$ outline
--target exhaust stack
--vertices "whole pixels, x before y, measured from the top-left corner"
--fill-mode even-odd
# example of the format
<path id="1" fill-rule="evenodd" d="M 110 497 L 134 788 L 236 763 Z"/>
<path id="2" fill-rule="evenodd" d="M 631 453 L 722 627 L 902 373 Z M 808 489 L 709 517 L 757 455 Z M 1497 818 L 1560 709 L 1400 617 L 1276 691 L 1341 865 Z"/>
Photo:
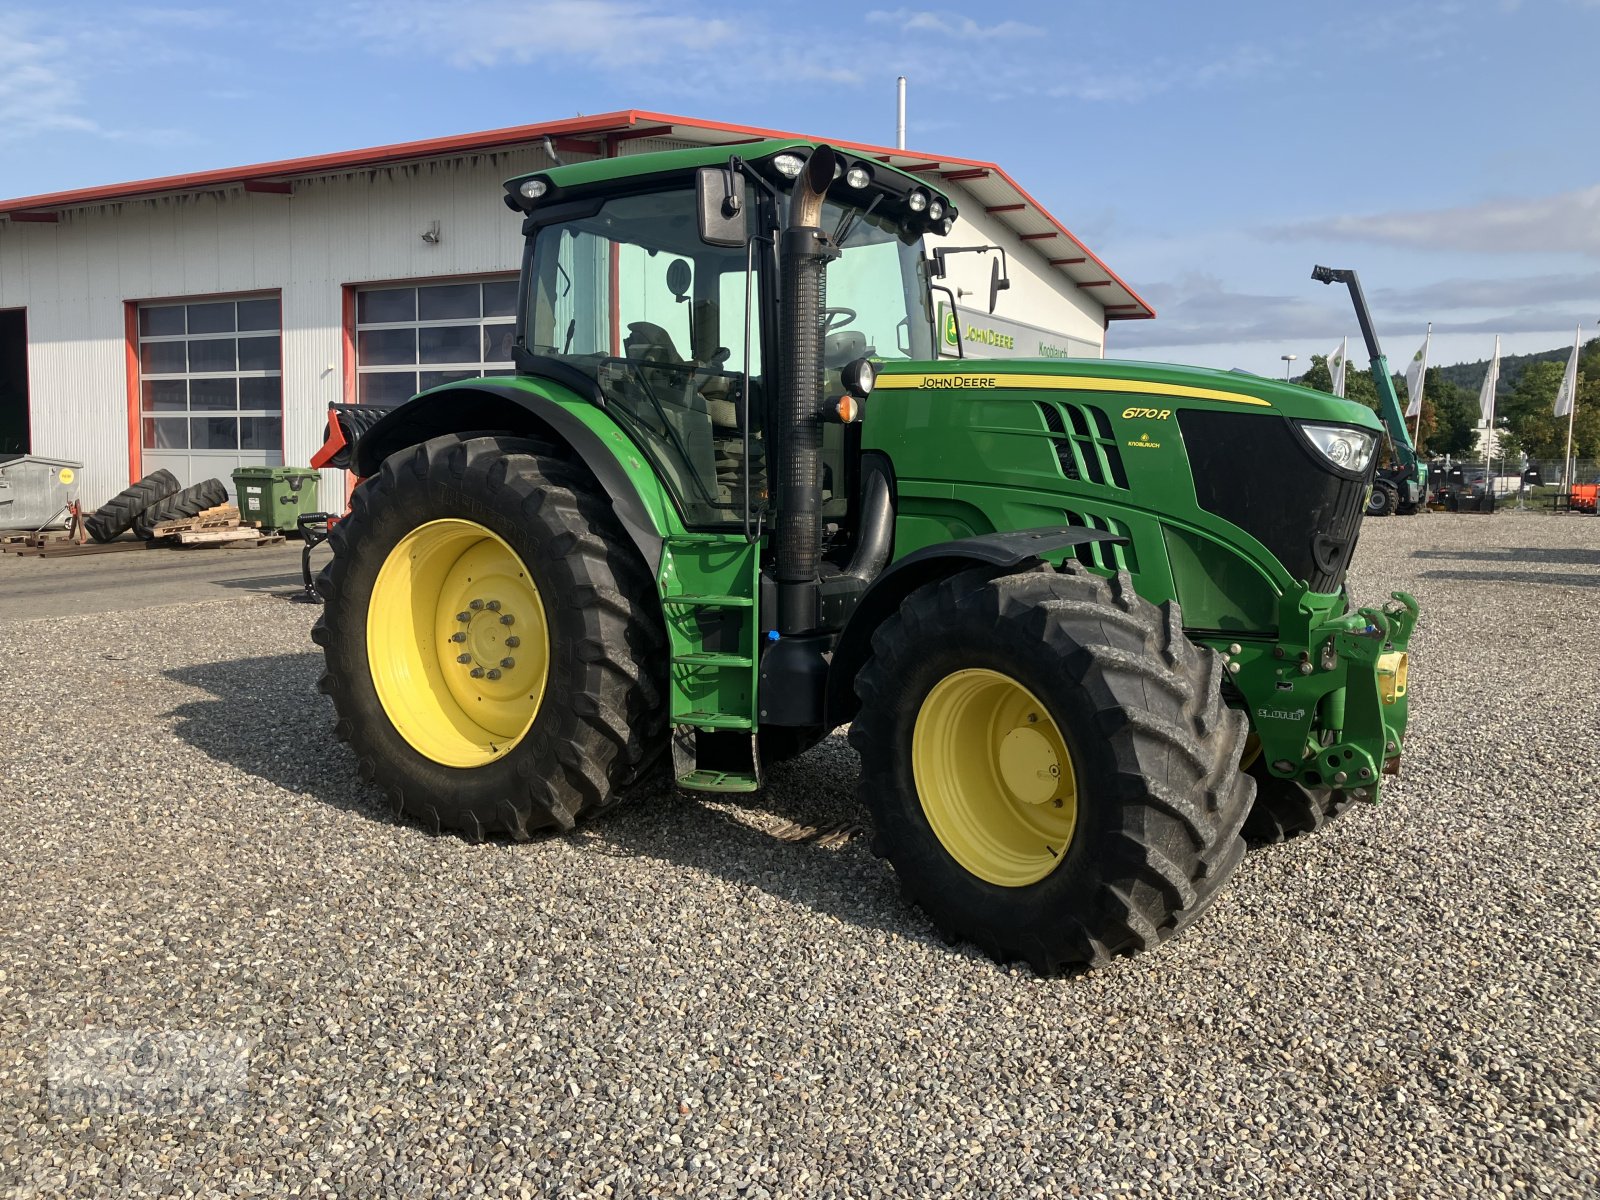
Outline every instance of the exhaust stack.
<path id="1" fill-rule="evenodd" d="M 821 492 L 822 488 L 820 407 L 822 403 L 826 264 L 840 253 L 820 226 L 824 196 L 833 179 L 838 155 L 824 144 L 815 148 L 792 189 L 789 220 L 781 236 L 781 319 L 783 327 L 782 390 L 777 408 L 779 443 L 775 572 L 778 589 L 778 630 L 783 637 L 806 633 L 818 627 Z"/>

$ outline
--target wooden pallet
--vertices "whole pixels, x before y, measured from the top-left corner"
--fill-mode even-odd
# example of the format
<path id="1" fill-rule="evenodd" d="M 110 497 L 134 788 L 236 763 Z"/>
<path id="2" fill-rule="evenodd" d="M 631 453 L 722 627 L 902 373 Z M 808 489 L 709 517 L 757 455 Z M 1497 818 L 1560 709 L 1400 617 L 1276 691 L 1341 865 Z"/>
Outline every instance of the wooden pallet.
<path id="1" fill-rule="evenodd" d="M 29 557 L 52 558 L 107 554 L 155 548 L 152 543 L 139 540 L 117 540 L 107 543 L 97 543 L 77 544 L 69 541 L 37 546 L 26 546 L 10 549 L 16 557 Z"/>
<path id="2" fill-rule="evenodd" d="M 196 531 L 217 529 L 222 530 L 238 528 L 240 524 L 239 510 L 234 505 L 222 505 L 205 510 L 191 517 L 176 519 L 158 524 L 152 528 L 151 535 L 154 540 Z"/>
<path id="3" fill-rule="evenodd" d="M 67 530 L 52 530 L 24 533 L 8 534 L 0 538 L 0 553 L 21 553 L 26 550 L 35 549 L 50 546 L 77 544 Z"/>
<path id="4" fill-rule="evenodd" d="M 264 533 L 255 527 L 234 527 L 203 529 L 180 532 L 175 535 L 176 548 L 182 549 L 209 545 L 231 547 L 268 545 L 282 543 L 285 539 L 283 535 L 274 533 Z"/>

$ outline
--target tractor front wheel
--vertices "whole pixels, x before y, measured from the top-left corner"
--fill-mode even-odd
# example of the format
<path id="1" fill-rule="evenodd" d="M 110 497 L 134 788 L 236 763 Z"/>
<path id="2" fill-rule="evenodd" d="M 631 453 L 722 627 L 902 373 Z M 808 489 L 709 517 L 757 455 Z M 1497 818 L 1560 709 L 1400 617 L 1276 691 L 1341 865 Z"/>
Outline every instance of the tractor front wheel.
<path id="1" fill-rule="evenodd" d="M 1246 841 L 1256 846 L 1280 843 L 1302 835 L 1316 832 L 1351 806 L 1355 800 L 1349 791 L 1309 787 L 1271 775 L 1259 755 L 1246 768 L 1256 783 L 1255 800 L 1243 830 Z"/>
<path id="2" fill-rule="evenodd" d="M 1394 515 L 1398 506 L 1398 491 L 1393 484 L 1381 479 L 1374 482 L 1365 511 L 1366 517 L 1381 517 Z"/>
<path id="3" fill-rule="evenodd" d="M 393 455 L 353 493 L 351 514 L 332 528 L 333 558 L 317 582 L 326 606 L 312 636 L 324 648 L 326 667 L 321 686 L 335 703 L 337 735 L 352 744 L 363 776 L 383 788 L 394 808 L 434 828 L 523 838 L 544 828 L 570 829 L 578 819 L 609 805 L 666 748 L 665 635 L 648 570 L 623 532 L 602 487 L 585 471 L 535 443 L 496 437 L 442 437 Z"/>
<path id="4" fill-rule="evenodd" d="M 1041 973 L 1103 964 L 1116 955 L 1150 948 L 1188 926 L 1208 906 L 1243 857 L 1240 833 L 1254 790 L 1238 766 L 1247 724 L 1221 700 L 1221 659 L 1187 640 L 1175 603 L 1158 608 L 1138 596 L 1125 572 L 1109 581 L 1070 564 L 991 579 L 974 571 L 917 590 L 879 630 L 856 685 L 862 704 L 849 737 L 862 759 L 860 794 L 875 822 L 874 851 L 891 862 L 906 892 L 950 939 L 972 941 L 996 960 L 1024 959 Z"/>

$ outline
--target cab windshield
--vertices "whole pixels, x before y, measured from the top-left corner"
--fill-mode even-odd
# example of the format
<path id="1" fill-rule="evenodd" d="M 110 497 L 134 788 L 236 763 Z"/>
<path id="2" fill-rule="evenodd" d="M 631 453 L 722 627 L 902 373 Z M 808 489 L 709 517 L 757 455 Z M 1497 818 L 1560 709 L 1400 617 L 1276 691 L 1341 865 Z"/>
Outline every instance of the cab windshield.
<path id="1" fill-rule="evenodd" d="M 921 236 L 904 234 L 891 219 L 828 201 L 823 206 L 822 228 L 831 234 L 842 233 L 841 256 L 827 267 L 827 330 L 825 360 L 830 376 L 851 361 L 864 355 L 884 359 L 923 359 L 932 357 L 932 323 Z"/>
<path id="2" fill-rule="evenodd" d="M 536 230 L 529 256 L 525 343 L 530 353 L 559 360 L 594 380 L 611 411 L 647 452 L 675 495 L 687 523 L 698 526 L 738 523 L 765 505 L 766 481 L 762 415 L 769 386 L 759 334 L 764 254 L 708 245 L 699 238 L 695 190 L 688 187 L 616 197 Z M 827 388 L 838 389 L 842 368 L 863 355 L 889 359 L 932 357 L 932 326 L 920 239 L 902 235 L 893 222 L 830 202 L 824 206 L 823 227 L 844 237 L 841 257 L 828 265 L 825 358 Z M 824 483 L 825 505 L 844 476 L 842 462 Z M 758 212 L 754 194 L 747 189 L 746 212 Z"/>

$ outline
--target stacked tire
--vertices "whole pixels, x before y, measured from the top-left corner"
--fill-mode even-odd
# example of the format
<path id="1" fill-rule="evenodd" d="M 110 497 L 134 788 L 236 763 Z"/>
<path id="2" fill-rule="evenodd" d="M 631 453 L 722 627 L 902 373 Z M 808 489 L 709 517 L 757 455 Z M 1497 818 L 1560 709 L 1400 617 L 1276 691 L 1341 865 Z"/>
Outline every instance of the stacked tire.
<path id="1" fill-rule="evenodd" d="M 115 496 L 84 520 L 85 529 L 96 542 L 109 542 L 131 529 L 142 539 L 151 539 L 154 526 L 162 522 L 196 515 L 205 509 L 225 503 L 227 498 L 226 486 L 213 478 L 185 490 L 168 470 L 158 470 Z"/>
<path id="2" fill-rule="evenodd" d="M 206 510 L 226 503 L 228 494 L 225 484 L 214 478 L 173 493 L 145 509 L 134 521 L 133 530 L 140 539 L 149 540 L 153 538 L 155 526 L 167 522 L 195 516 Z"/>

